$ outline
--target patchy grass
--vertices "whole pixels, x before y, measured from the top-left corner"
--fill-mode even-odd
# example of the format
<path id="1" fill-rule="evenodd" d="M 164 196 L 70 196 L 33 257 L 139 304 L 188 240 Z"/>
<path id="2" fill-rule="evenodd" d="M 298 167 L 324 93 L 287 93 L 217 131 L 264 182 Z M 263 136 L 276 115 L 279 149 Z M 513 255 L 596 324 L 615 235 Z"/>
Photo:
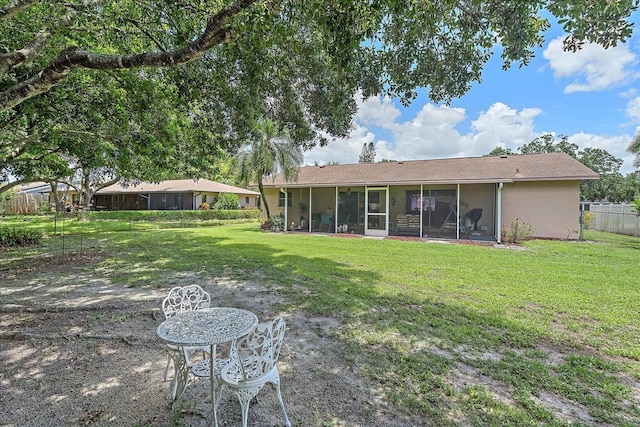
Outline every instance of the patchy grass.
<path id="1" fill-rule="evenodd" d="M 340 319 L 343 325 L 336 338 L 344 340 L 344 356 L 400 410 L 416 414 L 434 425 L 640 425 L 640 328 L 637 318 L 640 296 L 639 239 L 589 232 L 584 235 L 595 242 L 528 241 L 523 252 L 490 247 L 358 238 L 338 238 L 297 233 L 287 234 L 263 233 L 254 224 L 222 227 L 90 234 L 83 235 L 83 250 L 100 252 L 104 258 L 97 268 L 123 286 L 159 287 L 168 274 L 195 273 L 203 278 L 229 278 L 260 281 L 267 287 L 274 285 L 287 297 L 280 310 L 301 311 Z M 30 257 L 39 257 L 58 242 L 51 238 L 38 248 L 16 250 L 0 260 L 0 264 L 24 262 Z"/>

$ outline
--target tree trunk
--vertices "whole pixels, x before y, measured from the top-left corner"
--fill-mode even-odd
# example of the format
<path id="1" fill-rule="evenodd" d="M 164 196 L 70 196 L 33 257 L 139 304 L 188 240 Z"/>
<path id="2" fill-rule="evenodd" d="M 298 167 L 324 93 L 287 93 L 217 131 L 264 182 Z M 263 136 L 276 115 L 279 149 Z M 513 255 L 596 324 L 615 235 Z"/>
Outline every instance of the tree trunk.
<path id="1" fill-rule="evenodd" d="M 271 217 L 266 197 L 264 192 L 264 188 L 261 179 L 258 184 L 259 184 L 259 189 L 264 207 L 266 215 L 267 215 L 267 219 L 268 221 Z"/>
<path id="2" fill-rule="evenodd" d="M 80 205 L 87 210 L 90 210 L 91 199 L 92 199 L 94 193 L 91 187 L 90 173 L 84 172 L 82 176 L 81 187 L 81 194 L 79 198 Z"/>
<path id="3" fill-rule="evenodd" d="M 57 190 L 57 183 L 55 182 L 49 182 L 50 187 L 53 194 L 55 208 L 56 212 L 60 212 L 61 210 L 60 201 Z"/>

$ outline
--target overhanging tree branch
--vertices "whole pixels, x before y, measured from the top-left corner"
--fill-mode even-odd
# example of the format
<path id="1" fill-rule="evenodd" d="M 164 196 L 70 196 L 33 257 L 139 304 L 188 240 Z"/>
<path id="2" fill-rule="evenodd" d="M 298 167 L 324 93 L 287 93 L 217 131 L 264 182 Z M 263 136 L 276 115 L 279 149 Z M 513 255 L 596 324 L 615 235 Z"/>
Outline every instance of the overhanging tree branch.
<path id="1" fill-rule="evenodd" d="M 48 39 L 48 33 L 45 31 L 40 31 L 28 45 L 21 49 L 16 51 L 3 54 L 0 54 L 0 81 L 8 71 L 11 69 L 27 63 L 38 54 L 39 50 L 44 47 Z"/>
<path id="2" fill-rule="evenodd" d="M 28 7 L 37 2 L 37 0 L 16 0 L 11 2 L 3 8 L 0 8 L 0 20 L 9 18 L 24 9 Z"/>
<path id="3" fill-rule="evenodd" d="M 44 151 L 39 157 L 30 157 L 26 159 L 20 159 L 24 154 L 28 152 L 30 144 L 40 141 L 52 135 L 61 135 L 87 137 L 95 137 L 107 139 L 104 135 L 93 132 L 64 129 L 55 129 L 47 132 L 32 134 L 21 138 L 5 142 L 0 145 L 0 169 L 10 164 L 16 164 L 22 162 L 40 161 L 47 156 L 60 151 L 60 148 L 56 146 Z"/>
<path id="4" fill-rule="evenodd" d="M 239 0 L 225 8 L 210 18 L 204 31 L 200 37 L 180 49 L 163 52 L 133 54 L 127 55 L 99 54 L 83 50 L 79 47 L 73 46 L 63 49 L 51 63 L 39 73 L 24 81 L 0 93 L 0 112 L 6 111 L 28 99 L 46 92 L 67 79 L 71 71 L 76 68 L 86 68 L 100 70 L 127 69 L 149 67 L 155 68 L 162 67 L 172 67 L 198 59 L 206 52 L 216 46 L 231 40 L 232 32 L 228 25 L 231 19 L 253 4 L 258 0 Z"/>

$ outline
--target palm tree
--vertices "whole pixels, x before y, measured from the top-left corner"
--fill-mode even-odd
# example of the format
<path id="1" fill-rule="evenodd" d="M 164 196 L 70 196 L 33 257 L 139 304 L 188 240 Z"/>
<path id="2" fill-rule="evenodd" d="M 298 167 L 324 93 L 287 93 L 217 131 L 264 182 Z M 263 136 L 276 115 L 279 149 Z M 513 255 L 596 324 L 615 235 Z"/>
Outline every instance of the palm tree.
<path id="1" fill-rule="evenodd" d="M 635 137 L 634 139 L 628 148 L 629 152 L 636 155 L 636 157 L 634 163 L 634 167 L 639 168 L 640 168 L 640 131 Z"/>
<path id="2" fill-rule="evenodd" d="M 279 173 L 283 174 L 286 181 L 296 181 L 298 174 L 298 169 L 303 159 L 302 148 L 292 141 L 286 128 L 280 131 L 275 122 L 269 119 L 263 119 L 257 122 L 255 129 L 259 136 L 258 140 L 250 144 L 236 156 L 238 182 L 243 186 L 247 186 L 253 182 L 258 182 L 259 190 L 268 220 L 271 216 L 266 198 L 264 193 L 263 180 Z"/>

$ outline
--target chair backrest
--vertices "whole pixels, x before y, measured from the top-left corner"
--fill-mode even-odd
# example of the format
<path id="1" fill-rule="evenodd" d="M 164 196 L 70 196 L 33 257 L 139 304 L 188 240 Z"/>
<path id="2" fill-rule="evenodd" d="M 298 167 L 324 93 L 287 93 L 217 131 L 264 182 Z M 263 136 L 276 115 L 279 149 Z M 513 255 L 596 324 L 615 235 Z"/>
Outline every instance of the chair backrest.
<path id="1" fill-rule="evenodd" d="M 482 216 L 483 210 L 482 208 L 475 208 L 466 213 L 466 217 L 467 217 L 476 223 L 477 223 Z"/>
<path id="2" fill-rule="evenodd" d="M 326 224 L 330 224 L 331 222 L 331 218 L 329 214 L 321 214 L 321 223 Z"/>
<path id="3" fill-rule="evenodd" d="M 240 363 L 240 370 L 244 381 L 255 378 L 267 373 L 273 369 L 277 362 L 284 337 L 285 327 L 285 321 L 281 316 L 269 322 L 259 323 L 253 331 L 248 335 L 238 340 L 236 348 L 236 355 Z"/>
<path id="4" fill-rule="evenodd" d="M 210 307 L 211 301 L 210 295 L 198 285 L 189 285 L 182 287 L 175 287 L 171 289 L 167 297 L 163 301 L 162 308 L 166 319 L 183 312 L 201 309 Z"/>

